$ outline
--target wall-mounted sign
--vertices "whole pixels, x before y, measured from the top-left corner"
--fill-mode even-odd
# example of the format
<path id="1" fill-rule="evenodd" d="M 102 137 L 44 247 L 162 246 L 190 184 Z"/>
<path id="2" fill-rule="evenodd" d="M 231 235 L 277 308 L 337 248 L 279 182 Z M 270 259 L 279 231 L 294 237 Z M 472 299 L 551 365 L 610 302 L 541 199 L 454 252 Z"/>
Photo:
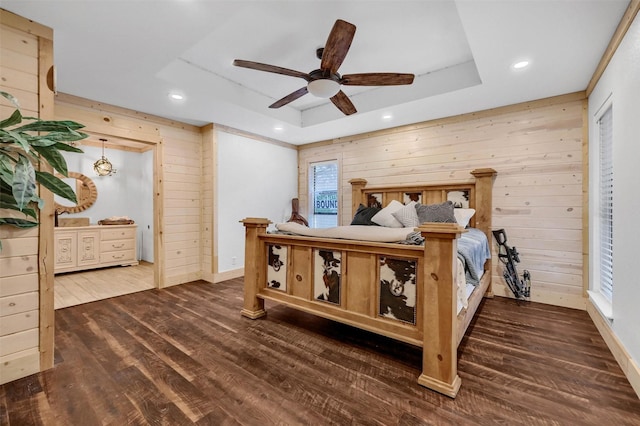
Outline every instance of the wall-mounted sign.
<path id="1" fill-rule="evenodd" d="M 337 214 L 338 210 L 338 206 L 337 191 L 326 191 L 316 192 L 314 195 L 314 214 Z"/>

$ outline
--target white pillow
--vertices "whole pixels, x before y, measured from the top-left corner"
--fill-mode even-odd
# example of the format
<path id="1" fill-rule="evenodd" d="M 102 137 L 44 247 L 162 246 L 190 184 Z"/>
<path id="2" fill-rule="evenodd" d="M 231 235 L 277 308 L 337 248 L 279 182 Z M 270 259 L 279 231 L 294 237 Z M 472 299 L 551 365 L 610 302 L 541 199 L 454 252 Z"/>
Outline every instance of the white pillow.
<path id="1" fill-rule="evenodd" d="M 470 220 L 475 213 L 475 209 L 467 208 L 454 208 L 454 214 L 456 221 L 461 227 L 466 228 L 468 225 Z"/>
<path id="2" fill-rule="evenodd" d="M 394 228 L 402 228 L 404 225 L 395 218 L 394 219 L 393 213 L 399 211 L 404 205 L 396 200 L 392 200 L 388 205 L 375 215 L 373 217 L 371 221 L 381 226 L 389 227 Z"/>
<path id="3" fill-rule="evenodd" d="M 409 227 L 414 228 L 419 226 L 420 224 L 416 209 L 415 207 L 416 203 L 415 201 L 411 201 L 396 212 L 392 213 L 393 217 L 397 219 L 405 227 Z"/>

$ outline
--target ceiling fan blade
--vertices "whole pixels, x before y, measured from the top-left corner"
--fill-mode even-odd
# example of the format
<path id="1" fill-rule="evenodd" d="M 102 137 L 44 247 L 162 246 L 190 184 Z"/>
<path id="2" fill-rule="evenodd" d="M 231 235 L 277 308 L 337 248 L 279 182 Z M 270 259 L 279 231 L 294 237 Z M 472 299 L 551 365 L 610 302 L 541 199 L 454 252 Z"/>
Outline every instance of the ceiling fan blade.
<path id="1" fill-rule="evenodd" d="M 342 76 L 340 83 L 344 85 L 361 86 L 376 86 L 399 85 L 405 85 L 412 84 L 414 79 L 414 74 L 386 73 L 363 73 L 361 74 L 351 74 Z"/>
<path id="2" fill-rule="evenodd" d="M 350 115 L 356 113 L 357 111 L 354 105 L 343 91 L 339 91 L 337 94 L 330 98 L 333 104 L 339 109 L 346 115 Z"/>
<path id="3" fill-rule="evenodd" d="M 297 90 L 277 101 L 268 107 L 270 108 L 279 108 L 299 98 L 308 93 L 307 86 Z"/>
<path id="4" fill-rule="evenodd" d="M 321 62 L 321 69 L 325 71 L 329 70 L 332 74 L 335 73 L 342 63 L 350 47 L 355 34 L 356 28 L 354 25 L 345 21 L 338 19 L 335 23 L 327 40 L 323 52 Z"/>
<path id="5" fill-rule="evenodd" d="M 268 72 L 289 76 L 302 78 L 309 81 L 309 77 L 308 74 L 298 71 L 280 67 L 272 65 L 249 61 L 237 59 L 232 64 L 236 66 Z"/>

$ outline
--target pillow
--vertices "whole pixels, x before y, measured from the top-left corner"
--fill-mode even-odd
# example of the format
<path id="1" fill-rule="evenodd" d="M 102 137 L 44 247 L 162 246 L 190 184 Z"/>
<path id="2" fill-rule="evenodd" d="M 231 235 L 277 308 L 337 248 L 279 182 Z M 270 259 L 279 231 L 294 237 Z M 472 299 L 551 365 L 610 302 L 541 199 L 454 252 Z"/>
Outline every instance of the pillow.
<path id="1" fill-rule="evenodd" d="M 382 209 L 375 207 L 367 207 L 361 203 L 357 210 L 351 223 L 351 225 L 369 225 L 367 226 L 377 225 L 371 221 L 372 217 Z"/>
<path id="2" fill-rule="evenodd" d="M 392 214 L 404 227 L 409 227 L 414 228 L 419 226 L 420 224 L 415 206 L 416 202 L 412 201 L 405 205 L 400 209 Z"/>
<path id="3" fill-rule="evenodd" d="M 371 220 L 375 223 L 382 226 L 396 228 L 403 228 L 403 224 L 393 217 L 393 213 L 399 210 L 403 207 L 403 204 L 393 199 L 388 205 L 377 213 Z"/>
<path id="4" fill-rule="evenodd" d="M 457 222 L 461 227 L 466 228 L 468 225 L 470 220 L 475 213 L 475 209 L 467 208 L 454 208 L 454 216 Z"/>
<path id="5" fill-rule="evenodd" d="M 442 203 L 426 205 L 418 204 L 416 206 L 417 213 L 420 223 L 429 222 L 433 222 L 456 223 L 453 204 L 450 200 Z"/>

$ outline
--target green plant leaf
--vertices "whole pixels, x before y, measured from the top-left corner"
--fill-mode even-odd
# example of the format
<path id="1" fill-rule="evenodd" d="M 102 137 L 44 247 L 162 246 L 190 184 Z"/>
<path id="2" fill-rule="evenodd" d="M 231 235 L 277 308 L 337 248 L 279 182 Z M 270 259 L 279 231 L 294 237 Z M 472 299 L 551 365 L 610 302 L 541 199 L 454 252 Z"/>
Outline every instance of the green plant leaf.
<path id="1" fill-rule="evenodd" d="M 47 172 L 43 172 L 35 171 L 37 182 L 55 194 L 75 203 L 77 203 L 76 195 L 72 187 L 62 180 L 58 178 L 52 174 Z"/>
<path id="2" fill-rule="evenodd" d="M 22 120 L 22 116 L 19 110 L 17 108 L 12 115 L 8 118 L 4 120 L 0 121 L 0 128 L 3 128 L 13 126 L 20 123 Z"/>
<path id="3" fill-rule="evenodd" d="M 81 140 L 87 138 L 88 136 L 87 134 L 70 129 L 68 132 L 62 132 L 58 131 L 54 132 L 50 132 L 46 135 L 46 139 L 53 140 L 59 142 L 68 142 Z M 31 138 L 37 139 L 42 136 L 34 136 Z"/>
<path id="4" fill-rule="evenodd" d="M 74 152 L 79 153 L 83 153 L 85 152 L 78 148 L 62 142 L 58 142 L 54 147 L 59 150 L 62 151 Z"/>
<path id="5" fill-rule="evenodd" d="M 52 166 L 56 170 L 65 176 L 69 175 L 68 174 L 67 166 L 66 161 L 62 155 L 57 149 L 53 149 L 46 147 L 33 146 L 34 150 Z"/>
<path id="6" fill-rule="evenodd" d="M 39 210 L 40 210 L 44 207 L 45 203 L 45 201 L 41 198 L 38 196 L 34 196 L 30 202 L 29 204 L 31 205 L 35 205 L 35 207 Z"/>
<path id="7" fill-rule="evenodd" d="M 20 210 L 22 210 L 33 197 L 36 192 L 36 188 L 35 171 L 30 161 L 24 155 L 20 154 L 18 163 L 16 164 L 14 176 L 12 184 L 12 193 Z"/>
<path id="8" fill-rule="evenodd" d="M 26 207 L 20 210 L 13 196 L 9 193 L 2 192 L 0 195 L 0 208 L 18 211 L 22 212 L 26 215 L 31 217 L 37 220 L 37 214 L 35 209 L 30 208 Z"/>
<path id="9" fill-rule="evenodd" d="M 0 177 L 2 177 L 2 179 L 0 179 L 0 192 L 4 193 L 8 193 L 11 194 L 12 192 L 13 172 L 9 175 L 9 180 L 5 180 L 5 176 L 0 174 Z"/>
<path id="10" fill-rule="evenodd" d="M 67 132 L 71 130 L 77 130 L 86 126 L 76 122 L 67 120 L 63 121 L 38 120 L 15 129 L 17 131 L 23 132 L 28 131 L 47 132 L 56 131 Z"/>
<path id="11" fill-rule="evenodd" d="M 6 92 L 2 91 L 0 91 L 0 96 L 2 96 L 8 100 L 18 109 L 20 108 L 18 100 L 12 95 Z"/>
<path id="12" fill-rule="evenodd" d="M 6 183 L 10 189 L 7 191 L 11 192 L 11 186 L 13 181 L 14 165 L 15 160 L 13 158 L 1 151 L 0 152 L 0 183 Z M 5 189 L 1 187 L 0 188 L 4 191 Z"/>
<path id="13" fill-rule="evenodd" d="M 14 218 L 0 218 L 0 225 L 4 225 L 5 224 L 10 225 L 21 228 L 32 228 L 38 226 L 39 222 L 32 222 L 24 219 Z"/>
<path id="14" fill-rule="evenodd" d="M 39 146 L 41 147 L 46 146 L 51 146 L 56 144 L 57 142 L 48 138 L 49 137 L 39 137 L 33 139 L 29 141 L 32 147 Z"/>
<path id="15" fill-rule="evenodd" d="M 86 139 L 88 135 L 78 131 L 85 126 L 70 120 L 59 121 L 41 120 L 36 117 L 24 117 L 20 111 L 18 100 L 8 92 L 0 91 L 0 95 L 14 105 L 16 109 L 9 117 L 0 120 L 0 209 L 19 211 L 36 221 L 14 218 L 0 218 L 0 225 L 10 225 L 22 228 L 29 228 L 38 226 L 37 218 L 38 210 L 44 208 L 45 201 L 37 195 L 37 184 L 66 199 L 77 202 L 76 195 L 71 187 L 52 173 L 35 171 L 34 164 L 48 163 L 55 171 L 68 176 L 67 165 L 61 151 L 83 153 L 81 149 L 72 146 L 67 143 Z M 2 246 L 0 240 L 0 251 Z"/>
<path id="16" fill-rule="evenodd" d="M 29 153 L 30 149 L 29 142 L 18 132 L 14 129 L 15 130 L 0 130 L 0 135 L 2 135 L 3 141 L 16 143 L 16 144 L 20 145 L 21 149 L 25 151 L 25 153 Z"/>

